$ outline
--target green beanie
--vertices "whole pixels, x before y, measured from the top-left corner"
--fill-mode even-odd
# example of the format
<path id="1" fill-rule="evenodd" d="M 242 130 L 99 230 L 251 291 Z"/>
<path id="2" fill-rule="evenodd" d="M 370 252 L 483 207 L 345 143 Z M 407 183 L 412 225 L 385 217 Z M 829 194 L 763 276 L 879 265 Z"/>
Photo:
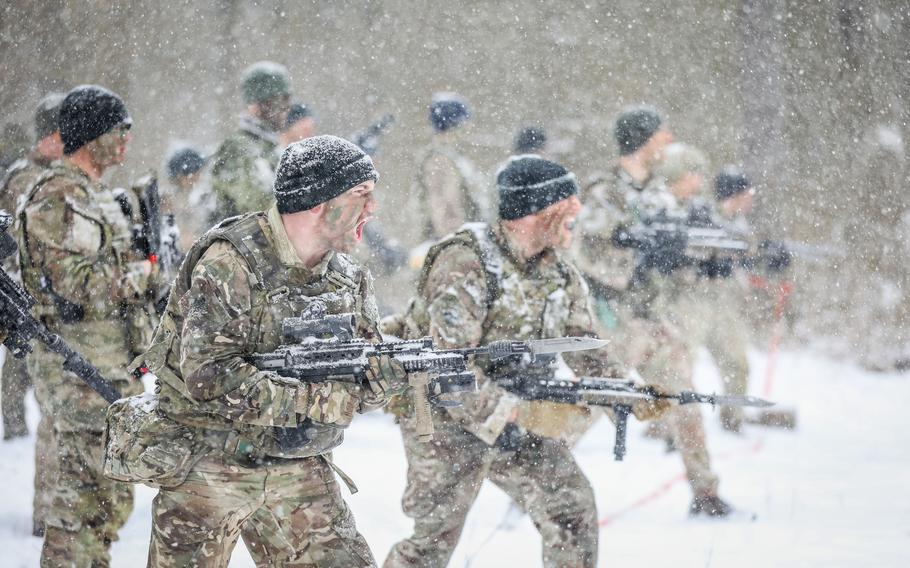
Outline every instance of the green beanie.
<path id="1" fill-rule="evenodd" d="M 283 65 L 268 61 L 262 61 L 253 64 L 244 71 L 242 81 L 242 89 L 244 100 L 247 104 L 256 103 L 283 96 L 291 95 L 289 73 Z"/>

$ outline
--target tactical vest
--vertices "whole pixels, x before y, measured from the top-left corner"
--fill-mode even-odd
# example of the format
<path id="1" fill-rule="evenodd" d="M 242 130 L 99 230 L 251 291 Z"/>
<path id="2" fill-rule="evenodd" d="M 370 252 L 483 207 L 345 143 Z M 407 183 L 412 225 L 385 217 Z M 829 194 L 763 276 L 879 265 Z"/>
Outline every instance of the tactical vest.
<path id="1" fill-rule="evenodd" d="M 38 300 L 33 312 L 40 317 L 65 322 L 85 321 L 84 309 L 61 298 L 54 293 L 53 285 L 42 271 L 40 258 L 32 258 L 32 254 L 41 256 L 42 251 L 36 249 L 37 245 L 29 242 L 29 231 L 25 208 L 32 203 L 39 192 L 48 182 L 57 177 L 65 177 L 71 183 L 80 187 L 91 199 L 88 207 L 81 207 L 70 203 L 74 219 L 99 229 L 102 248 L 98 254 L 120 264 L 129 261 L 132 254 L 131 243 L 132 234 L 131 221 L 124 216 L 111 191 L 96 191 L 86 177 L 76 174 L 66 167 L 58 164 L 42 173 L 20 201 L 18 209 L 19 217 L 19 249 L 23 283 L 27 290 Z"/>
<path id="2" fill-rule="evenodd" d="M 150 371 L 156 375 L 160 411 L 180 424 L 215 432 L 232 432 L 242 438 L 253 454 L 265 456 L 307 457 L 328 452 L 343 441 L 343 429 L 313 423 L 306 428 L 310 442 L 292 454 L 278 449 L 275 428 L 252 425 L 242 421 L 242 416 L 232 416 L 225 412 L 227 407 L 217 403 L 193 400 L 187 390 L 180 368 L 181 352 L 180 331 L 183 327 L 184 319 L 177 304 L 190 288 L 194 268 L 208 248 L 218 241 L 227 241 L 239 252 L 252 273 L 253 291 L 251 298 L 250 318 L 256 326 L 246 347 L 246 354 L 272 351 L 282 343 L 281 324 L 284 318 L 300 315 L 320 303 L 328 314 L 352 312 L 360 319 L 362 312 L 362 300 L 357 292 L 364 274 L 356 264 L 345 255 L 337 253 L 331 258 L 325 276 L 313 281 L 312 275 L 300 268 L 284 266 L 277 256 L 266 214 L 259 212 L 228 219 L 211 229 L 192 246 L 179 270 L 162 319 L 144 359 Z"/>

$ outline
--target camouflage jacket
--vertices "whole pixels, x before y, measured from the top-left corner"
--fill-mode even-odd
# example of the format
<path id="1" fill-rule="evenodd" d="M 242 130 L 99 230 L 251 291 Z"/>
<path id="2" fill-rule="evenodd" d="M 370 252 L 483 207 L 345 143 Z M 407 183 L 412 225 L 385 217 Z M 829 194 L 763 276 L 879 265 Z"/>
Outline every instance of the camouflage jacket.
<path id="1" fill-rule="evenodd" d="M 38 179 L 50 166 L 51 162 L 40 157 L 33 151 L 28 157 L 18 160 L 11 165 L 0 182 L 0 208 L 13 215 L 17 212 L 19 200 Z M 19 272 L 19 264 L 17 255 L 10 255 L 3 263 L 2 268 L 9 274 L 16 276 Z"/>
<path id="2" fill-rule="evenodd" d="M 609 175 L 593 179 L 584 190 L 582 211 L 578 220 L 579 234 L 574 246 L 574 253 L 580 268 L 587 277 L 604 286 L 615 295 L 621 295 L 628 290 L 634 269 L 635 252 L 630 249 L 620 249 L 613 246 L 611 239 L 614 230 L 620 225 L 627 225 L 639 220 L 650 210 L 660 206 L 665 189 L 663 181 L 654 175 L 643 184 L 638 184 L 618 165 Z"/>
<path id="3" fill-rule="evenodd" d="M 212 170 L 212 189 L 215 196 L 215 207 L 210 217 L 210 224 L 214 224 L 230 216 L 268 209 L 273 199 L 273 188 L 279 155 L 277 135 L 262 124 L 247 116 L 242 116 L 240 122 L 240 127 L 237 132 L 222 143 L 214 156 Z"/>
<path id="4" fill-rule="evenodd" d="M 245 360 L 245 356 L 275 350 L 281 343 L 282 319 L 304 313 L 318 304 L 329 314 L 354 312 L 359 336 L 378 340 L 378 316 L 370 274 L 346 254 L 329 252 L 313 269 L 306 268 L 293 250 L 275 205 L 267 211 L 230 219 L 212 229 L 191 247 L 174 283 L 163 318 L 143 359 L 158 379 L 159 409 L 179 423 L 205 431 L 237 433 L 254 453 L 270 456 L 301 457 L 323 453 L 340 444 L 354 410 L 366 411 L 383 405 L 387 400 L 355 386 L 339 382 L 304 383 L 259 370 Z M 276 428 L 305 428 L 310 442 L 293 454 L 277 449 Z"/>
<path id="5" fill-rule="evenodd" d="M 419 196 L 423 208 L 428 212 L 424 230 L 424 238 L 435 240 L 453 232 L 464 223 L 483 220 L 485 202 L 482 179 L 473 163 L 449 144 L 438 141 L 434 141 L 423 150 L 418 157 L 415 195 Z"/>
<path id="6" fill-rule="evenodd" d="M 132 249 L 132 220 L 125 217 L 111 190 L 100 182 L 93 182 L 79 169 L 63 160 L 42 174 L 24 197 L 20 211 L 20 257 L 24 286 L 38 301 L 33 311 L 74 349 L 80 352 L 126 395 L 142 390 L 141 385 L 126 374 L 126 365 L 152 329 L 146 293 L 153 285 L 157 274 L 146 275 L 143 262 Z M 59 376 L 43 377 L 50 383 L 48 388 L 59 405 L 55 412 L 55 429 L 101 431 L 107 403 L 77 378 L 61 369 Z"/>
<path id="7" fill-rule="evenodd" d="M 460 347 L 473 346 L 507 338 L 521 340 L 567 336 L 594 335 L 593 318 L 589 308 L 587 286 L 576 268 L 553 250 L 548 250 L 527 261 L 521 260 L 501 228 L 472 222 L 436 245 L 428 253 L 418 288 L 418 294 L 406 314 L 407 333 L 412 337 L 430 335 L 442 347 Z M 521 372 L 522 363 L 515 361 L 505 365 L 495 365 L 478 357 L 476 364 L 480 391 L 464 398 L 464 406 L 447 410 L 468 431 L 491 445 L 501 432 L 513 410 L 519 407 L 519 401 L 486 378 Z M 576 374 L 608 376 L 615 370 L 615 364 L 601 351 L 585 351 L 566 355 L 566 363 Z"/>

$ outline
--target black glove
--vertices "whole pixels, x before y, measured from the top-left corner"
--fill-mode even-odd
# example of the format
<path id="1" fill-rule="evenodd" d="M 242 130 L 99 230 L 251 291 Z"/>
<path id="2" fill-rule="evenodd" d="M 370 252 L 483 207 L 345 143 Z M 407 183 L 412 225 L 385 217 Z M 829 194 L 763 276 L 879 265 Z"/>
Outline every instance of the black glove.
<path id="1" fill-rule="evenodd" d="M 769 240 L 765 240 L 760 243 L 758 248 L 765 265 L 770 272 L 774 273 L 781 272 L 790 266 L 792 259 L 792 255 L 787 249 L 785 243 Z"/>
<path id="2" fill-rule="evenodd" d="M 500 450 L 506 452 L 516 452 L 520 447 L 525 435 L 525 431 L 519 426 L 512 422 L 508 422 L 493 444 Z"/>
<path id="3" fill-rule="evenodd" d="M 732 258 L 728 257 L 721 257 L 715 256 L 705 260 L 699 261 L 698 266 L 698 275 L 702 277 L 711 279 L 722 278 L 727 278 L 732 276 L 734 263 Z"/>
<path id="4" fill-rule="evenodd" d="M 674 231 L 658 231 L 652 241 L 647 243 L 642 249 L 645 265 L 657 269 L 662 275 L 668 275 L 688 264 L 688 259 L 685 254 L 687 243 L 686 233 Z"/>

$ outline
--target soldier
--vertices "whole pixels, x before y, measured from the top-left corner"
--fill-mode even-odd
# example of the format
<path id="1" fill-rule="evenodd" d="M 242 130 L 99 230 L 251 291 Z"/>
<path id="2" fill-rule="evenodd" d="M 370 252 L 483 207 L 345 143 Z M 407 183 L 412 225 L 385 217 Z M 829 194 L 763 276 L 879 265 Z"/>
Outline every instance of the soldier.
<path id="1" fill-rule="evenodd" d="M 35 126 L 36 142 L 26 157 L 13 163 L 7 171 L 0 185 L 0 209 L 4 209 L 11 213 L 15 213 L 18 200 L 48 167 L 62 156 L 62 145 L 57 124 L 57 114 L 64 94 L 52 93 L 43 98 L 37 107 L 35 115 Z M 3 439 L 7 440 L 28 435 L 25 419 L 24 397 L 31 381 L 28 375 L 25 361 L 6 356 L 2 372 L 2 399 Z M 19 272 L 17 255 L 11 255 L 4 264 L 4 268 L 8 274 L 17 275 Z"/>
<path id="2" fill-rule="evenodd" d="M 282 320 L 320 306 L 330 314 L 355 312 L 359 336 L 378 340 L 378 316 L 370 274 L 346 254 L 362 239 L 363 228 L 377 207 L 372 189 L 378 176 L 371 159 L 352 143 L 333 136 L 318 136 L 290 145 L 281 156 L 275 184 L 276 203 L 265 210 L 225 221 L 194 244 L 180 270 L 163 317 L 145 359 L 157 379 L 159 411 L 187 436 L 161 440 L 161 455 L 190 455 L 175 474 L 179 482 L 162 488 L 154 501 L 149 567 L 227 566 L 237 538 L 242 535 L 257 566 L 374 566 L 374 559 L 340 493 L 335 473 L 343 475 L 331 461 L 331 450 L 339 444 L 354 412 L 374 409 L 386 403 L 388 381 L 401 382 L 405 377 L 400 365 L 387 357 L 373 361 L 369 384 L 362 387 L 343 382 L 303 383 L 254 368 L 242 358 L 249 353 L 273 351 L 280 344 Z"/>
<path id="3" fill-rule="evenodd" d="M 693 361 L 691 353 L 678 328 L 667 316 L 671 298 L 669 290 L 676 281 L 649 272 L 647 278 L 632 285 L 637 253 L 631 249 L 617 249 L 611 243 L 617 227 L 639 222 L 659 212 L 677 211 L 680 206 L 676 197 L 665 188 L 663 179 L 655 171 L 672 136 L 659 113 L 651 107 L 634 107 L 625 110 L 618 117 L 614 133 L 620 152 L 619 162 L 609 181 L 600 181 L 592 185 L 590 209 L 583 214 L 581 254 L 588 279 L 599 298 L 596 309 L 601 325 L 616 334 L 622 360 L 669 391 L 692 390 Z M 679 449 L 693 493 L 690 515 L 726 516 L 733 509 L 717 495 L 718 478 L 711 468 L 700 410 L 690 405 L 674 407 L 666 417 L 675 447 Z"/>
<path id="4" fill-rule="evenodd" d="M 14 163 L 7 172 L 0 188 L 0 209 L 5 209 L 11 213 L 15 212 L 18 201 L 52 163 L 62 157 L 63 147 L 57 123 L 60 105 L 64 97 L 63 93 L 50 93 L 37 106 L 35 117 L 36 143 L 27 157 Z M 44 536 L 44 519 L 51 500 L 50 480 L 54 479 L 53 468 L 54 460 L 49 457 L 54 450 L 53 427 L 43 395 L 47 393 L 47 389 L 35 389 L 42 415 L 37 429 L 33 507 L 33 535 Z M 14 358 L 7 354 L 2 372 L 2 405 L 4 440 L 27 435 L 24 400 L 28 387 L 32 384 L 25 360 Z M 9 275 L 19 275 L 18 254 L 8 256 L 3 267 Z"/>
<path id="5" fill-rule="evenodd" d="M 166 162 L 168 185 L 162 193 L 162 208 L 172 219 L 165 221 L 166 226 L 173 224 L 177 229 L 179 240 L 176 247 L 180 250 L 185 250 L 209 227 L 208 220 L 214 208 L 214 198 L 210 187 L 201 181 L 206 161 L 199 149 L 189 146 L 184 146 L 171 153 Z"/>
<path id="6" fill-rule="evenodd" d="M 264 61 L 254 64 L 245 70 L 242 80 L 243 99 L 247 107 L 246 113 L 241 116 L 239 130 L 221 144 L 214 157 L 212 186 L 216 199 L 216 207 L 210 222 L 215 223 L 228 216 L 267 209 L 273 197 L 272 190 L 279 153 L 279 132 L 285 127 L 290 103 L 290 79 L 287 69 L 280 64 Z"/>
<path id="7" fill-rule="evenodd" d="M 718 366 L 727 394 L 745 394 L 748 387 L 749 366 L 746 351 L 749 333 L 743 313 L 747 287 L 746 276 L 742 270 L 733 270 L 727 278 L 714 278 L 699 288 L 693 302 L 700 324 L 697 337 L 699 344 L 707 348 Z M 751 239 L 752 232 L 746 217 L 751 212 L 755 190 L 746 176 L 737 169 L 729 166 L 720 171 L 714 180 L 714 194 L 717 201 L 717 211 L 724 226 L 739 237 Z M 720 413 L 721 424 L 727 431 L 739 433 L 743 422 L 742 408 L 722 407 Z"/>
<path id="8" fill-rule="evenodd" d="M 292 143 L 311 137 L 315 134 L 315 120 L 311 109 L 306 105 L 299 103 L 294 103 L 290 105 L 285 125 L 280 134 L 280 140 L 282 147 L 286 147 Z"/>
<path id="9" fill-rule="evenodd" d="M 435 429 L 441 434 L 429 444 L 417 440 L 416 422 L 406 407 L 398 407 L 405 449 L 409 465 L 403 505 L 404 513 L 415 520 L 413 535 L 397 543 L 383 565 L 387 568 L 407 566 L 445 567 L 459 539 L 464 521 L 484 479 L 490 479 L 530 514 L 543 539 L 543 561 L 546 566 L 595 566 L 599 533 L 592 489 L 564 442 L 531 432 L 524 419 L 533 410 L 496 385 L 495 378 L 528 371 L 520 360 L 498 365 L 477 359 L 477 372 L 481 390 L 463 399 L 464 407 L 432 410 Z M 533 156 L 516 156 L 498 173 L 500 223 L 493 225 L 470 223 L 432 247 L 425 262 L 416 297 L 404 318 L 405 335 L 412 337 L 431 336 L 443 347 L 472 346 L 503 338 L 532 339 L 573 335 L 593 335 L 593 318 L 588 308 L 588 290 L 579 272 L 558 252 L 570 245 L 572 226 L 580 208 L 574 176 L 558 164 Z M 592 351 L 569 354 L 566 361 L 575 373 L 611 376 L 612 364 Z M 657 409 L 645 403 L 634 410 L 642 419 Z"/>
<path id="10" fill-rule="evenodd" d="M 455 93 L 436 93 L 429 108 L 429 119 L 434 132 L 434 139 L 418 156 L 415 196 L 419 197 L 422 208 L 427 209 L 428 217 L 424 229 L 424 239 L 435 240 L 453 231 L 467 221 L 480 221 L 484 218 L 486 201 L 483 190 L 483 183 L 474 164 L 466 157 L 460 147 L 463 143 L 461 133 L 463 125 L 470 119 L 471 115 L 466 101 Z"/>
<path id="11" fill-rule="evenodd" d="M 153 283 L 153 264 L 132 252 L 132 221 L 123 214 L 110 189 L 99 180 L 106 170 L 123 162 L 132 121 L 121 98 L 105 88 L 85 84 L 70 91 L 61 104 L 59 122 L 64 158 L 38 179 L 25 196 L 20 211 L 21 235 L 20 252 L 23 281 L 28 291 L 39 300 L 33 312 L 72 347 L 85 355 L 125 395 L 139 393 L 143 387 L 124 372 L 127 363 L 138 348 L 137 331 L 151 331 L 150 322 L 141 307 L 147 303 L 146 291 Z M 41 566 L 108 566 L 109 547 L 132 510 L 132 491 L 128 485 L 113 482 L 102 477 L 100 439 L 108 403 L 73 374 L 62 369 L 60 358 L 39 347 L 29 361 L 29 370 L 38 380 L 39 399 L 47 402 L 43 411 L 52 418 L 56 448 L 53 499 L 45 519 L 46 527 Z"/>

